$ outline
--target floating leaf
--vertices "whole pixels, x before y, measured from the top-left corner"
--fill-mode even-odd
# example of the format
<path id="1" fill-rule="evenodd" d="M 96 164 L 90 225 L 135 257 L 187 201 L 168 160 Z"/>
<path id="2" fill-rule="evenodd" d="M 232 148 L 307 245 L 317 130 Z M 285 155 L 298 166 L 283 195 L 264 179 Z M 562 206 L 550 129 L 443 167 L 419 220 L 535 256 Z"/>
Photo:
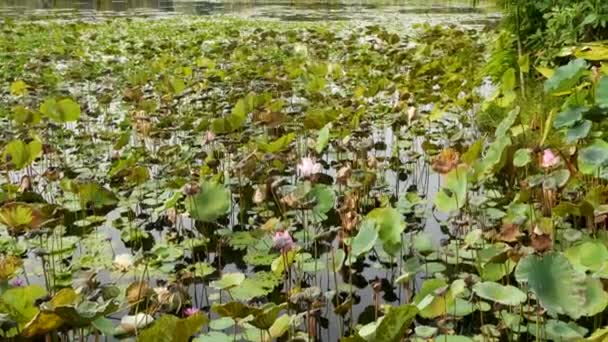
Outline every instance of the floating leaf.
<path id="1" fill-rule="evenodd" d="M 281 278 L 273 273 L 261 271 L 249 276 L 239 285 L 231 289 L 231 294 L 234 299 L 239 300 L 247 301 L 257 297 L 263 297 L 270 293 L 280 282 Z"/>
<path id="2" fill-rule="evenodd" d="M 214 281 L 210 283 L 210 286 L 215 288 L 219 290 L 224 290 L 232 288 L 241 284 L 245 279 L 245 275 L 242 273 L 224 273 L 220 280 Z"/>
<path id="3" fill-rule="evenodd" d="M 516 287 L 510 285 L 504 286 L 494 282 L 488 281 L 475 284 L 473 290 L 479 297 L 499 303 L 505 305 L 515 306 L 524 302 L 527 298 L 525 293 L 524 293 Z"/>

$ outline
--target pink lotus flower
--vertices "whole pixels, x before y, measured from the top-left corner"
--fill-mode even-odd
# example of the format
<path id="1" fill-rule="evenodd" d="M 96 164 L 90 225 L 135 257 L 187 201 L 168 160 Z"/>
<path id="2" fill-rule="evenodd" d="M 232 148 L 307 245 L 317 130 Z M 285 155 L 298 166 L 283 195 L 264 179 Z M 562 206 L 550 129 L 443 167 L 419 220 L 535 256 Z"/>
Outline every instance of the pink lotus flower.
<path id="1" fill-rule="evenodd" d="M 14 278 L 10 283 L 11 286 L 14 287 L 20 287 L 24 286 L 24 282 L 23 280 L 19 278 Z"/>
<path id="2" fill-rule="evenodd" d="M 301 161 L 297 166 L 297 170 L 300 176 L 301 177 L 305 178 L 321 172 L 322 168 L 322 166 L 319 162 L 318 164 L 315 159 L 311 157 L 304 157 Z"/>
<path id="3" fill-rule="evenodd" d="M 541 165 L 544 168 L 550 168 L 556 165 L 560 162 L 560 160 L 559 156 L 555 155 L 551 149 L 545 149 L 543 152 L 542 158 Z"/>
<path id="4" fill-rule="evenodd" d="M 200 312 L 200 310 L 199 308 L 191 307 L 183 310 L 183 314 L 187 317 L 193 316 L 194 315 Z"/>
<path id="5" fill-rule="evenodd" d="M 273 237 L 273 239 L 274 247 L 282 252 L 286 252 L 292 249 L 295 245 L 295 244 L 289 232 L 281 230 L 282 231 L 276 231 Z"/>

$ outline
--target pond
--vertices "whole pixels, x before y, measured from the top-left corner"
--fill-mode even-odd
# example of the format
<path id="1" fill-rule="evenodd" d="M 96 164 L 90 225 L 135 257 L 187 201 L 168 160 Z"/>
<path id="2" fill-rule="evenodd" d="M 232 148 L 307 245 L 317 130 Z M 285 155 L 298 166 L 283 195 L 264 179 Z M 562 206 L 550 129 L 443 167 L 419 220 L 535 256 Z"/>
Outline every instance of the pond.
<path id="1" fill-rule="evenodd" d="M 245 1 L 215 1 L 131 0 L 22 0 L 0 0 L 0 16 L 43 17 L 48 15 L 70 17 L 76 16 L 91 19 L 122 16 L 137 16 L 164 17 L 174 15 L 225 15 L 246 18 L 272 19 L 284 21 L 359 21 L 372 23 L 398 23 L 408 27 L 415 23 L 456 23 L 480 27 L 496 22 L 498 17 L 493 2 L 485 0 L 479 1 L 468 1 L 438 0 L 424 1 L 416 0 L 392 2 L 374 1 L 321 2 L 309 1 L 302 2 L 276 1 L 251 2 Z"/>
<path id="2" fill-rule="evenodd" d="M 2 156 L 0 185 L 1 323 L 3 337 L 53 336 L 57 338 L 158 341 L 184 341 L 193 334 L 196 341 L 267 340 L 399 340 L 406 334 L 413 340 L 448 340 L 447 335 L 463 335 L 461 340 L 497 340 L 489 296 L 473 299 L 469 284 L 480 279 L 495 281 L 513 272 L 514 264 L 507 260 L 508 244 L 485 245 L 480 229 L 500 217 L 473 214 L 480 207 L 495 200 L 481 189 L 468 189 L 467 168 L 481 159 L 479 178 L 500 163 L 500 158 L 479 158 L 484 142 L 473 118 L 492 89 L 477 72 L 487 53 L 486 29 L 497 21 L 490 5 L 442 1 L 344 4 L 224 3 L 193 1 L 0 1 L 0 14 L 5 20 L 0 45 L 4 62 L 0 66 L 0 117 Z M 160 338 L 166 330 L 176 334 Z M 414 323 L 413 310 L 421 311 Z"/>

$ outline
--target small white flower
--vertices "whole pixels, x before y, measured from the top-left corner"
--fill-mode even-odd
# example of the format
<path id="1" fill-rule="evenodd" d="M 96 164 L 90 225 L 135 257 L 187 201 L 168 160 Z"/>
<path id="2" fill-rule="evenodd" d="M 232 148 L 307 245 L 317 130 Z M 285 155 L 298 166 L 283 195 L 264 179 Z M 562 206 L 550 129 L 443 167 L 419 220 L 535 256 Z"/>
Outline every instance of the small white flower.
<path id="1" fill-rule="evenodd" d="M 297 170 L 301 178 L 302 177 L 309 177 L 316 174 L 321 172 L 322 168 L 322 166 L 319 162 L 318 164 L 315 159 L 311 157 L 304 157 L 306 158 L 302 158 L 301 162 L 297 166 Z"/>
<path id="2" fill-rule="evenodd" d="M 417 112 L 417 108 L 413 106 L 409 106 L 408 109 L 407 114 L 408 124 L 412 124 L 411 123 L 416 116 Z"/>
<path id="3" fill-rule="evenodd" d="M 124 331 L 128 333 L 145 327 L 153 322 L 154 318 L 150 315 L 142 313 L 139 313 L 135 315 L 127 315 L 122 317 L 121 321 L 120 326 Z"/>
<path id="4" fill-rule="evenodd" d="M 256 186 L 253 198 L 253 202 L 256 204 L 260 204 L 261 203 L 265 200 L 266 196 L 266 185 L 258 185 L 260 186 Z"/>
<path id="5" fill-rule="evenodd" d="M 134 264 L 134 259 L 132 255 L 127 253 L 123 253 L 125 254 L 120 254 L 115 257 L 113 264 L 119 271 L 124 272 L 128 271 Z"/>

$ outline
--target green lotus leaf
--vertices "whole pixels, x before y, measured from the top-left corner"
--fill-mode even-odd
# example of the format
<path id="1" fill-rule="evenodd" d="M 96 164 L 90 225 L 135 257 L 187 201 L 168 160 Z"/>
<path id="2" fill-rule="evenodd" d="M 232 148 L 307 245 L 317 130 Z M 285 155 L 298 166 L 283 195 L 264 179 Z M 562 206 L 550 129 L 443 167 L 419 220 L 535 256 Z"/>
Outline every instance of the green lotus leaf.
<path id="1" fill-rule="evenodd" d="M 14 166 L 14 169 L 20 170 L 34 162 L 42 153 L 42 143 L 38 140 L 35 139 L 30 142 L 26 143 L 20 140 L 13 140 L 5 146 L 2 156 L 2 163 L 8 163 Z"/>
<path id="2" fill-rule="evenodd" d="M 37 229 L 44 223 L 45 217 L 41 210 L 40 210 L 32 204 L 19 202 L 11 202 L 3 205 L 0 209 L 0 223 L 6 225 L 11 232 L 16 233 Z"/>
<path id="3" fill-rule="evenodd" d="M 231 289 L 231 294 L 233 298 L 237 300 L 247 301 L 254 298 L 263 297 L 269 294 L 281 282 L 281 278 L 270 272 L 263 272 L 257 272 L 252 275 L 247 277 L 242 283 Z"/>
<path id="4" fill-rule="evenodd" d="M 352 241 L 351 249 L 351 253 L 356 257 L 364 254 L 371 250 L 374 246 L 378 238 L 378 232 L 375 227 L 373 221 L 369 220 L 365 220 L 361 225 L 357 234 Z"/>
<path id="5" fill-rule="evenodd" d="M 407 330 L 413 321 L 419 310 L 413 305 L 403 305 L 396 307 L 392 307 L 387 314 L 383 317 L 382 322 L 377 326 L 375 339 L 376 341 L 397 342 L 402 340 Z"/>
<path id="6" fill-rule="evenodd" d="M 257 144 L 260 150 L 269 153 L 277 153 L 287 149 L 296 137 L 296 133 L 288 133 L 271 142 L 266 142 L 261 140 L 257 142 Z"/>
<path id="7" fill-rule="evenodd" d="M 515 153 L 513 159 L 513 165 L 517 167 L 521 167 L 525 166 L 531 162 L 532 158 L 531 159 L 531 154 L 532 150 L 528 148 L 521 148 L 523 149 L 518 149 Z"/>
<path id="8" fill-rule="evenodd" d="M 57 101 L 57 100 L 53 98 L 49 98 L 40 105 L 40 112 L 52 120 L 59 123 L 64 123 L 69 122 L 76 121 L 80 118 L 81 112 L 80 105 L 71 99 L 68 98 Z"/>
<path id="9" fill-rule="evenodd" d="M 573 341 L 578 341 L 583 338 L 587 331 L 584 327 L 578 326 L 576 323 L 572 322 L 567 323 L 562 321 L 554 320 L 548 320 L 543 327 L 544 332 L 544 336 L 550 341 L 562 342 Z M 537 328 L 536 324 L 530 323 L 528 326 L 528 330 L 532 335 L 536 336 L 536 332 Z"/>
<path id="10" fill-rule="evenodd" d="M 417 252 L 422 254 L 427 255 L 433 252 L 434 248 L 431 234 L 427 232 L 421 232 L 416 234 L 413 240 L 413 247 Z"/>
<path id="11" fill-rule="evenodd" d="M 423 282 L 422 287 L 413 300 L 418 306 L 428 295 L 432 296 L 432 300 L 428 305 L 424 306 L 419 313 L 423 318 L 433 318 L 445 315 L 450 312 L 450 308 L 454 302 L 454 298 L 447 286 L 446 280 L 433 278 Z M 443 292 L 438 295 L 437 291 Z"/>
<path id="12" fill-rule="evenodd" d="M 534 255 L 529 255 L 520 261 L 515 271 L 515 277 L 519 283 L 527 283 L 528 287 L 536 296 L 544 308 L 551 312 L 559 314 L 566 314 L 574 318 L 579 318 L 582 314 L 582 307 L 585 302 L 585 275 L 579 271 L 575 270 L 566 257 L 562 254 L 553 252 L 542 256 Z"/>
<path id="13" fill-rule="evenodd" d="M 252 319 L 250 323 L 254 326 L 259 329 L 266 330 L 270 329 L 276 321 L 279 313 L 287 308 L 287 303 L 283 303 L 279 305 L 272 303 L 270 303 L 263 307 L 262 307 L 260 312 L 256 313 L 253 320 Z"/>
<path id="14" fill-rule="evenodd" d="M 213 330 L 222 330 L 226 329 L 235 325 L 236 323 L 232 318 L 228 317 L 221 317 L 221 318 L 213 320 L 209 322 L 209 328 Z"/>
<path id="15" fill-rule="evenodd" d="M 193 219 L 205 222 L 212 222 L 225 215 L 230 207 L 231 201 L 230 191 L 223 186 L 223 185 L 212 182 L 203 182 L 200 186 L 200 191 L 194 195 L 186 197 L 185 204 L 187 209 Z"/>
<path id="16" fill-rule="evenodd" d="M 571 107 L 566 110 L 561 112 L 556 115 L 553 124 L 553 128 L 560 129 L 566 127 L 570 127 L 579 121 L 583 118 L 583 114 L 587 111 L 587 108 L 580 106 L 574 106 L 576 107 Z"/>
<path id="17" fill-rule="evenodd" d="M 504 286 L 494 282 L 482 282 L 474 285 L 473 290 L 479 297 L 499 303 L 505 305 L 512 305 L 510 306 L 518 305 L 524 302 L 528 296 L 516 287 L 510 285 Z"/>
<path id="18" fill-rule="evenodd" d="M 588 276 L 586 280 L 585 304 L 582 311 L 584 316 L 592 317 L 604 311 L 608 305 L 608 293 L 604 290 L 603 285 L 601 280 Z"/>
<path id="19" fill-rule="evenodd" d="M 591 241 L 587 241 L 568 248 L 564 253 L 574 268 L 583 272 L 590 271 L 595 272 L 599 270 L 608 259 L 608 249 L 600 240 L 595 240 Z"/>
<path id="20" fill-rule="evenodd" d="M 434 327 L 421 325 L 422 326 L 417 326 L 415 329 L 415 333 L 418 337 L 425 338 L 430 338 L 437 333 L 438 329 L 439 328 Z"/>
<path id="21" fill-rule="evenodd" d="M 464 165 L 461 165 L 450 171 L 445 177 L 445 182 L 443 187 L 438 192 L 435 198 L 435 204 L 438 210 L 447 213 L 460 209 L 465 205 L 467 197 L 467 180 L 468 166 Z"/>
<path id="22" fill-rule="evenodd" d="M 608 162 L 608 143 L 602 140 L 594 140 L 592 144 L 580 150 L 578 157 L 578 162 L 579 170 L 584 174 L 596 176 L 598 175 L 600 168 L 604 167 Z"/>
<path id="23" fill-rule="evenodd" d="M 262 311 L 261 309 L 248 306 L 240 302 L 233 301 L 226 303 L 222 304 L 214 303 L 211 309 L 218 314 L 223 317 L 229 317 L 235 319 L 235 320 L 244 318 L 250 315 L 255 315 Z"/>
<path id="24" fill-rule="evenodd" d="M 396 209 L 388 207 L 384 208 L 377 208 L 370 211 L 366 217 L 372 220 L 376 223 L 376 228 L 378 231 L 378 235 L 386 252 L 394 256 L 401 250 L 401 235 L 405 228 L 405 224 L 400 213 Z"/>
<path id="25" fill-rule="evenodd" d="M 570 144 L 578 142 L 578 140 L 586 138 L 589 134 L 591 130 L 592 126 L 592 122 L 589 120 L 584 120 L 578 123 L 577 123 L 570 128 L 566 131 L 566 143 Z"/>
<path id="26" fill-rule="evenodd" d="M 118 203 L 118 199 L 114 193 L 97 183 L 93 182 L 89 182 L 87 183 L 79 184 L 77 187 L 78 195 L 80 203 L 81 208 L 88 208 L 90 205 L 94 208 L 102 208 L 108 206 L 113 206 Z"/>
<path id="27" fill-rule="evenodd" d="M 208 317 L 201 313 L 197 313 L 193 315 L 183 319 L 177 317 L 172 315 L 164 314 L 159 318 L 150 326 L 144 329 L 139 332 L 137 341 L 146 342 L 144 341 L 165 342 L 175 342 L 188 341 L 190 337 L 199 332 L 208 321 Z"/>
<path id="28" fill-rule="evenodd" d="M 215 288 L 219 290 L 224 290 L 232 288 L 237 286 L 241 284 L 245 279 L 245 275 L 242 273 L 224 273 L 220 279 L 212 282 L 211 281 L 210 286 Z"/>
<path id="29" fill-rule="evenodd" d="M 312 216 L 313 222 L 321 222 L 327 218 L 326 214 L 334 207 L 336 199 L 335 194 L 332 188 L 326 185 L 316 184 L 311 189 L 306 196 L 309 200 L 314 200 L 315 204 L 312 210 L 313 215 Z"/>
<path id="30" fill-rule="evenodd" d="M 573 87 L 579 82 L 582 76 L 586 74 L 588 65 L 586 61 L 582 59 L 576 59 L 556 69 L 552 77 L 545 81 L 544 87 L 544 91 L 550 94 L 554 94 L 570 90 Z"/>
<path id="31" fill-rule="evenodd" d="M 291 316 L 284 314 L 274 321 L 274 322 L 268 331 L 270 334 L 272 338 L 276 339 L 284 335 L 287 331 L 288 330 L 291 323 Z"/>
<path id="32" fill-rule="evenodd" d="M 475 341 L 471 338 L 465 336 L 457 335 L 439 335 L 433 340 L 436 342 L 473 342 Z"/>

